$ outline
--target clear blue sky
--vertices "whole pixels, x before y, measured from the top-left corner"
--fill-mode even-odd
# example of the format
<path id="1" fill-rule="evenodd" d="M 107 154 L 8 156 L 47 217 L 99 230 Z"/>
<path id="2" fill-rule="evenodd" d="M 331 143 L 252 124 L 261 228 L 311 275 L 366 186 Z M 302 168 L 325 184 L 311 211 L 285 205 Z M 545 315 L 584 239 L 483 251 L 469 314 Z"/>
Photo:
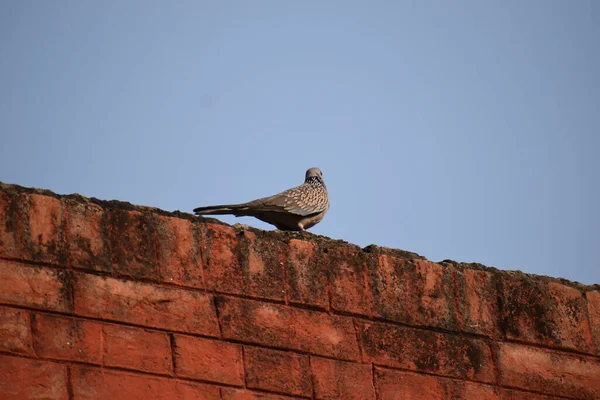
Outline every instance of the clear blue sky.
<path id="1" fill-rule="evenodd" d="M 310 231 L 364 246 L 373 243 L 417 252 L 436 262 L 448 258 L 593 283 L 600 282 L 600 2 L 594 1 L 330 1 L 27 1 L 0 1 L 0 181 L 24 185 L 189 212 L 196 206 L 245 201 L 268 195 L 302 183 L 306 168 L 321 167 L 333 202 L 327 217 Z M 272 229 L 255 219 L 224 217 L 225 221 Z"/>

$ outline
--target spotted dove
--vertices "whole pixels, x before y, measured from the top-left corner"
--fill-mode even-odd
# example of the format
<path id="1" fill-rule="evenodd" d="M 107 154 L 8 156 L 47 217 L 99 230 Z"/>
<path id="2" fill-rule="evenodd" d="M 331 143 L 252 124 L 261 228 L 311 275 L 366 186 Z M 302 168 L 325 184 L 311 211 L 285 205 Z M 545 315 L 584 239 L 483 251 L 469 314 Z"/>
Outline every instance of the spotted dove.
<path id="1" fill-rule="evenodd" d="M 323 218 L 330 206 L 328 194 L 321 170 L 317 168 L 311 168 L 306 171 L 304 184 L 284 191 L 269 197 L 262 198 L 241 204 L 221 205 L 195 208 L 193 211 L 198 215 L 218 215 L 231 214 L 237 217 L 244 216 L 251 216 L 275 226 L 280 230 L 299 231 L 304 231 L 320 222 Z"/>

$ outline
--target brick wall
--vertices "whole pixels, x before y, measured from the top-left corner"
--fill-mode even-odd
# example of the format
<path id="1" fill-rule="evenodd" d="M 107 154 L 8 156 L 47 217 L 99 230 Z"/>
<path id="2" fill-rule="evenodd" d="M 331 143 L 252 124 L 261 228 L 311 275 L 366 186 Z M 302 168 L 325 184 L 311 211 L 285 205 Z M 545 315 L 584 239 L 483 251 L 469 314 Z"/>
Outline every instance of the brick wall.
<path id="1" fill-rule="evenodd" d="M 370 246 L 365 249 L 314 235 L 244 230 L 209 220 L 116 202 L 105 202 L 0 184 L 0 399 L 12 399 L 254 399 L 269 400 L 299 398 L 322 399 L 595 399 L 600 398 L 600 293 L 597 286 L 589 287 L 561 280 L 452 262 L 433 263 L 413 253 Z"/>

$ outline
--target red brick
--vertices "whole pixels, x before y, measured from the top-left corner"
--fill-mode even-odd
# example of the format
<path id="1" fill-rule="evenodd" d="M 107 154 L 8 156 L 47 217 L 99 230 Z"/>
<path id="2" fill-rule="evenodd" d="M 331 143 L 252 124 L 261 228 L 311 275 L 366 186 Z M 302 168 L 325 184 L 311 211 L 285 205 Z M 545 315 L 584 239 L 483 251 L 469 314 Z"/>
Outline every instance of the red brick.
<path id="1" fill-rule="evenodd" d="M 311 357 L 310 361 L 316 397 L 318 399 L 350 399 L 362 400 L 375 399 L 375 394 L 373 384 L 372 368 L 371 364 L 359 364 L 316 357 Z"/>
<path id="2" fill-rule="evenodd" d="M 318 252 L 319 250 L 316 244 L 307 241 L 291 239 L 288 245 L 288 258 L 286 280 L 288 299 L 291 303 L 297 303 L 317 306 L 328 309 L 329 303 L 327 292 L 328 280 L 329 273 L 324 263 L 319 262 Z"/>
<path id="3" fill-rule="evenodd" d="M 500 388 L 499 391 L 500 396 L 500 400 L 547 400 L 560 399 L 557 397 L 551 396 L 547 396 L 539 394 L 529 392 L 525 392 L 516 390 L 504 389 Z"/>
<path id="4" fill-rule="evenodd" d="M 196 241 L 192 233 L 191 224 L 190 220 L 161 216 L 157 216 L 157 241 L 158 267 L 158 276 L 161 281 L 186 286 L 200 288 L 204 288 L 202 269 L 203 268 Z"/>
<path id="5" fill-rule="evenodd" d="M 70 287 L 70 278 L 68 272 L 62 270 L 58 270 L 40 267 L 31 267 L 15 262 L 0 260 L 0 281 L 3 287 L 0 291 L 0 302 L 5 303 L 64 312 L 69 312 L 72 308 L 69 297 Z"/>
<path id="6" fill-rule="evenodd" d="M 67 242 L 68 262 L 70 266 L 100 271 L 111 271 L 112 267 L 105 233 L 109 228 L 105 227 L 104 222 L 104 211 L 100 206 L 92 203 L 82 203 L 67 198 L 65 202 L 67 213 Z"/>
<path id="7" fill-rule="evenodd" d="M 449 267 L 454 271 L 455 293 L 459 293 L 455 305 L 458 309 L 458 323 L 460 331 L 474 333 L 496 338 L 501 337 L 498 321 L 499 314 L 494 274 L 487 271 L 468 269 L 461 271 L 453 267 Z"/>
<path id="8" fill-rule="evenodd" d="M 171 374 L 173 370 L 172 365 L 172 359 L 170 341 L 166 333 L 130 327 L 108 324 L 103 324 L 102 328 L 104 348 L 103 360 L 104 365 L 119 367 L 161 374 Z"/>
<path id="9" fill-rule="evenodd" d="M 464 395 L 464 399 L 468 400 L 473 399 L 488 400 L 492 400 L 499 399 L 497 391 L 494 387 L 486 385 L 482 385 L 475 383 L 460 381 L 453 380 L 453 384 L 455 385 L 454 393 L 460 393 Z M 457 398 L 457 395 L 452 394 L 450 398 L 453 399 Z"/>
<path id="10" fill-rule="evenodd" d="M 297 399 L 297 397 L 293 397 L 283 396 L 272 394 L 266 393 L 254 392 L 249 390 L 229 388 L 221 388 L 222 396 L 222 400 L 286 400 Z"/>
<path id="11" fill-rule="evenodd" d="M 100 364 L 102 359 L 101 348 L 102 344 L 101 327 L 99 323 L 68 317 L 64 317 L 41 314 L 32 314 L 33 321 L 34 347 L 38 356 L 57 359 L 68 360 Z"/>
<path id="12" fill-rule="evenodd" d="M 0 306 L 0 351 L 5 351 L 14 353 L 33 354 L 30 317 L 30 313 L 27 311 Z"/>
<path id="13" fill-rule="evenodd" d="M 205 231 L 202 235 L 200 244 L 203 255 L 206 259 L 207 277 L 209 281 L 209 288 L 213 290 L 228 289 L 227 285 L 223 289 L 222 285 L 226 285 L 230 279 L 240 279 L 233 273 L 241 267 L 236 253 L 239 245 L 239 241 L 235 231 L 232 227 L 218 224 L 205 224 L 201 226 Z"/>
<path id="14" fill-rule="evenodd" d="M 21 258 L 22 256 L 17 235 L 21 222 L 20 214 L 18 211 L 18 200 L 19 196 L 6 192 L 6 186 L 0 185 L 0 255 L 6 257 Z"/>
<path id="15" fill-rule="evenodd" d="M 586 295 L 589 315 L 591 327 L 591 331 L 593 336 L 595 346 L 596 354 L 600 355 L 600 291 L 594 291 L 592 292 L 587 292 Z"/>
<path id="16" fill-rule="evenodd" d="M 451 269 L 429 261 L 417 259 L 410 261 L 388 255 L 380 255 L 377 262 L 372 270 L 371 281 L 371 287 L 373 291 L 376 315 L 387 320 L 413 325 L 439 327 L 456 331 L 460 330 L 457 321 L 456 314 L 453 309 L 454 299 L 452 291 L 447 290 L 453 286 Z"/>
<path id="17" fill-rule="evenodd" d="M 242 355 L 240 345 L 214 340 L 181 335 L 174 335 L 174 348 L 176 360 L 176 375 L 183 377 L 240 386 L 244 384 Z"/>
<path id="18" fill-rule="evenodd" d="M 255 301 L 221 297 L 217 297 L 217 302 L 219 309 L 219 316 L 224 338 L 288 349 L 304 351 L 315 354 L 350 360 L 357 360 L 359 355 L 353 323 L 351 318 L 331 315 L 321 312 L 299 309 L 291 307 Z"/>
<path id="19" fill-rule="evenodd" d="M 139 400 L 158 399 L 181 400 L 220 400 L 219 388 L 215 386 L 181 381 L 173 379 L 143 375 L 97 368 L 91 368 L 73 367 L 71 378 L 73 389 L 74 400 L 95 400 L 100 399 L 123 400 Z"/>
<path id="20" fill-rule="evenodd" d="M 113 272 L 119 276 L 127 276 L 157 280 L 157 257 L 155 244 L 156 239 L 155 220 L 154 215 L 142 213 L 138 211 L 131 211 L 119 209 L 109 209 L 104 212 L 105 222 L 108 228 L 107 235 L 110 251 L 110 257 Z"/>
<path id="21" fill-rule="evenodd" d="M 0 200 L 0 254 L 9 257 L 55 264 L 63 264 L 65 260 L 64 242 L 64 225 L 61 201 L 53 197 L 31 194 L 7 195 L 5 192 Z"/>
<path id="22" fill-rule="evenodd" d="M 565 348 L 594 353 L 588 317 L 586 301 L 581 292 L 575 288 L 552 281 L 548 282 L 539 277 L 531 276 L 520 273 L 503 273 L 500 280 L 502 311 L 502 325 L 507 338 L 527 342 L 541 344 L 557 348 Z"/>
<path id="23" fill-rule="evenodd" d="M 332 307 L 334 310 L 356 314 L 371 316 L 375 315 L 373 294 L 370 288 L 370 282 L 369 267 L 373 267 L 376 257 L 375 255 L 366 253 L 356 246 L 349 246 L 345 245 L 328 248 L 327 253 L 323 255 L 323 265 L 332 273 Z"/>
<path id="24" fill-rule="evenodd" d="M 376 390 L 380 399 L 385 400 L 389 399 L 400 400 L 469 400 L 473 399 L 482 400 L 500 400 L 493 386 L 484 385 L 465 381 L 415 373 L 406 371 L 391 370 L 382 368 L 375 368 L 375 374 Z"/>
<path id="25" fill-rule="evenodd" d="M 67 381 L 67 372 L 65 366 L 49 362 L 0 355 L 0 398 L 3 400 L 17 400 L 32 399 L 55 400 L 68 400 Z"/>
<path id="26" fill-rule="evenodd" d="M 298 354 L 290 352 L 244 346 L 244 359 L 246 374 L 246 384 L 248 388 L 259 389 L 287 394 L 302 396 L 311 396 L 312 389 L 309 360 L 308 356 Z"/>
<path id="27" fill-rule="evenodd" d="M 589 357 L 576 356 L 544 349 L 531 347 L 524 345 L 509 343 L 499 343 L 497 347 L 497 362 L 499 374 L 499 383 L 506 386 L 536 391 L 551 395 L 559 395 L 584 399 L 595 399 L 600 398 L 600 362 L 596 359 Z"/>
<path id="28" fill-rule="evenodd" d="M 461 335 L 441 333 L 380 323 L 362 323 L 359 330 L 360 335 L 364 361 L 386 366 L 395 367 L 454 377 L 470 379 L 485 382 L 493 382 L 495 378 L 491 351 L 488 344 L 480 339 L 468 338 Z"/>
<path id="29" fill-rule="evenodd" d="M 56 198 L 34 194 L 29 195 L 30 200 L 29 217 L 29 243 L 25 246 L 33 253 L 33 260 L 48 262 L 57 264 L 64 260 L 64 226 L 61 201 Z"/>
<path id="30" fill-rule="evenodd" d="M 202 293 L 180 289 L 160 287 L 155 285 L 95 276 L 86 274 L 76 274 L 74 290 L 75 313 L 86 316 L 124 322 L 151 327 L 173 330 L 212 336 L 219 336 L 219 330 L 212 296 Z"/>
<path id="31" fill-rule="evenodd" d="M 255 233 L 250 231 L 243 231 L 237 234 L 235 230 L 228 226 L 213 224 L 205 224 L 201 242 L 201 247 L 205 260 L 205 276 L 208 289 L 224 293 L 230 293 L 277 300 L 284 300 L 284 251 L 281 243 L 271 238 L 262 238 L 258 241 Z"/>

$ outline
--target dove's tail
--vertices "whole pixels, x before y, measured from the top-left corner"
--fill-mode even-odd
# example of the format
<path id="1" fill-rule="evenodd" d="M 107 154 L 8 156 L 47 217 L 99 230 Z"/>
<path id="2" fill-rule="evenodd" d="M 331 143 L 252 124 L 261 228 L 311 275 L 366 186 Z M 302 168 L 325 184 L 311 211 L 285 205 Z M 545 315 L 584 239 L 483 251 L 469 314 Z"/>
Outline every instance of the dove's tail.
<path id="1" fill-rule="evenodd" d="M 193 210 L 196 215 L 225 215 L 230 214 L 238 216 L 248 215 L 245 213 L 251 208 L 244 204 L 233 204 L 231 205 L 219 205 L 203 207 L 198 207 Z"/>

